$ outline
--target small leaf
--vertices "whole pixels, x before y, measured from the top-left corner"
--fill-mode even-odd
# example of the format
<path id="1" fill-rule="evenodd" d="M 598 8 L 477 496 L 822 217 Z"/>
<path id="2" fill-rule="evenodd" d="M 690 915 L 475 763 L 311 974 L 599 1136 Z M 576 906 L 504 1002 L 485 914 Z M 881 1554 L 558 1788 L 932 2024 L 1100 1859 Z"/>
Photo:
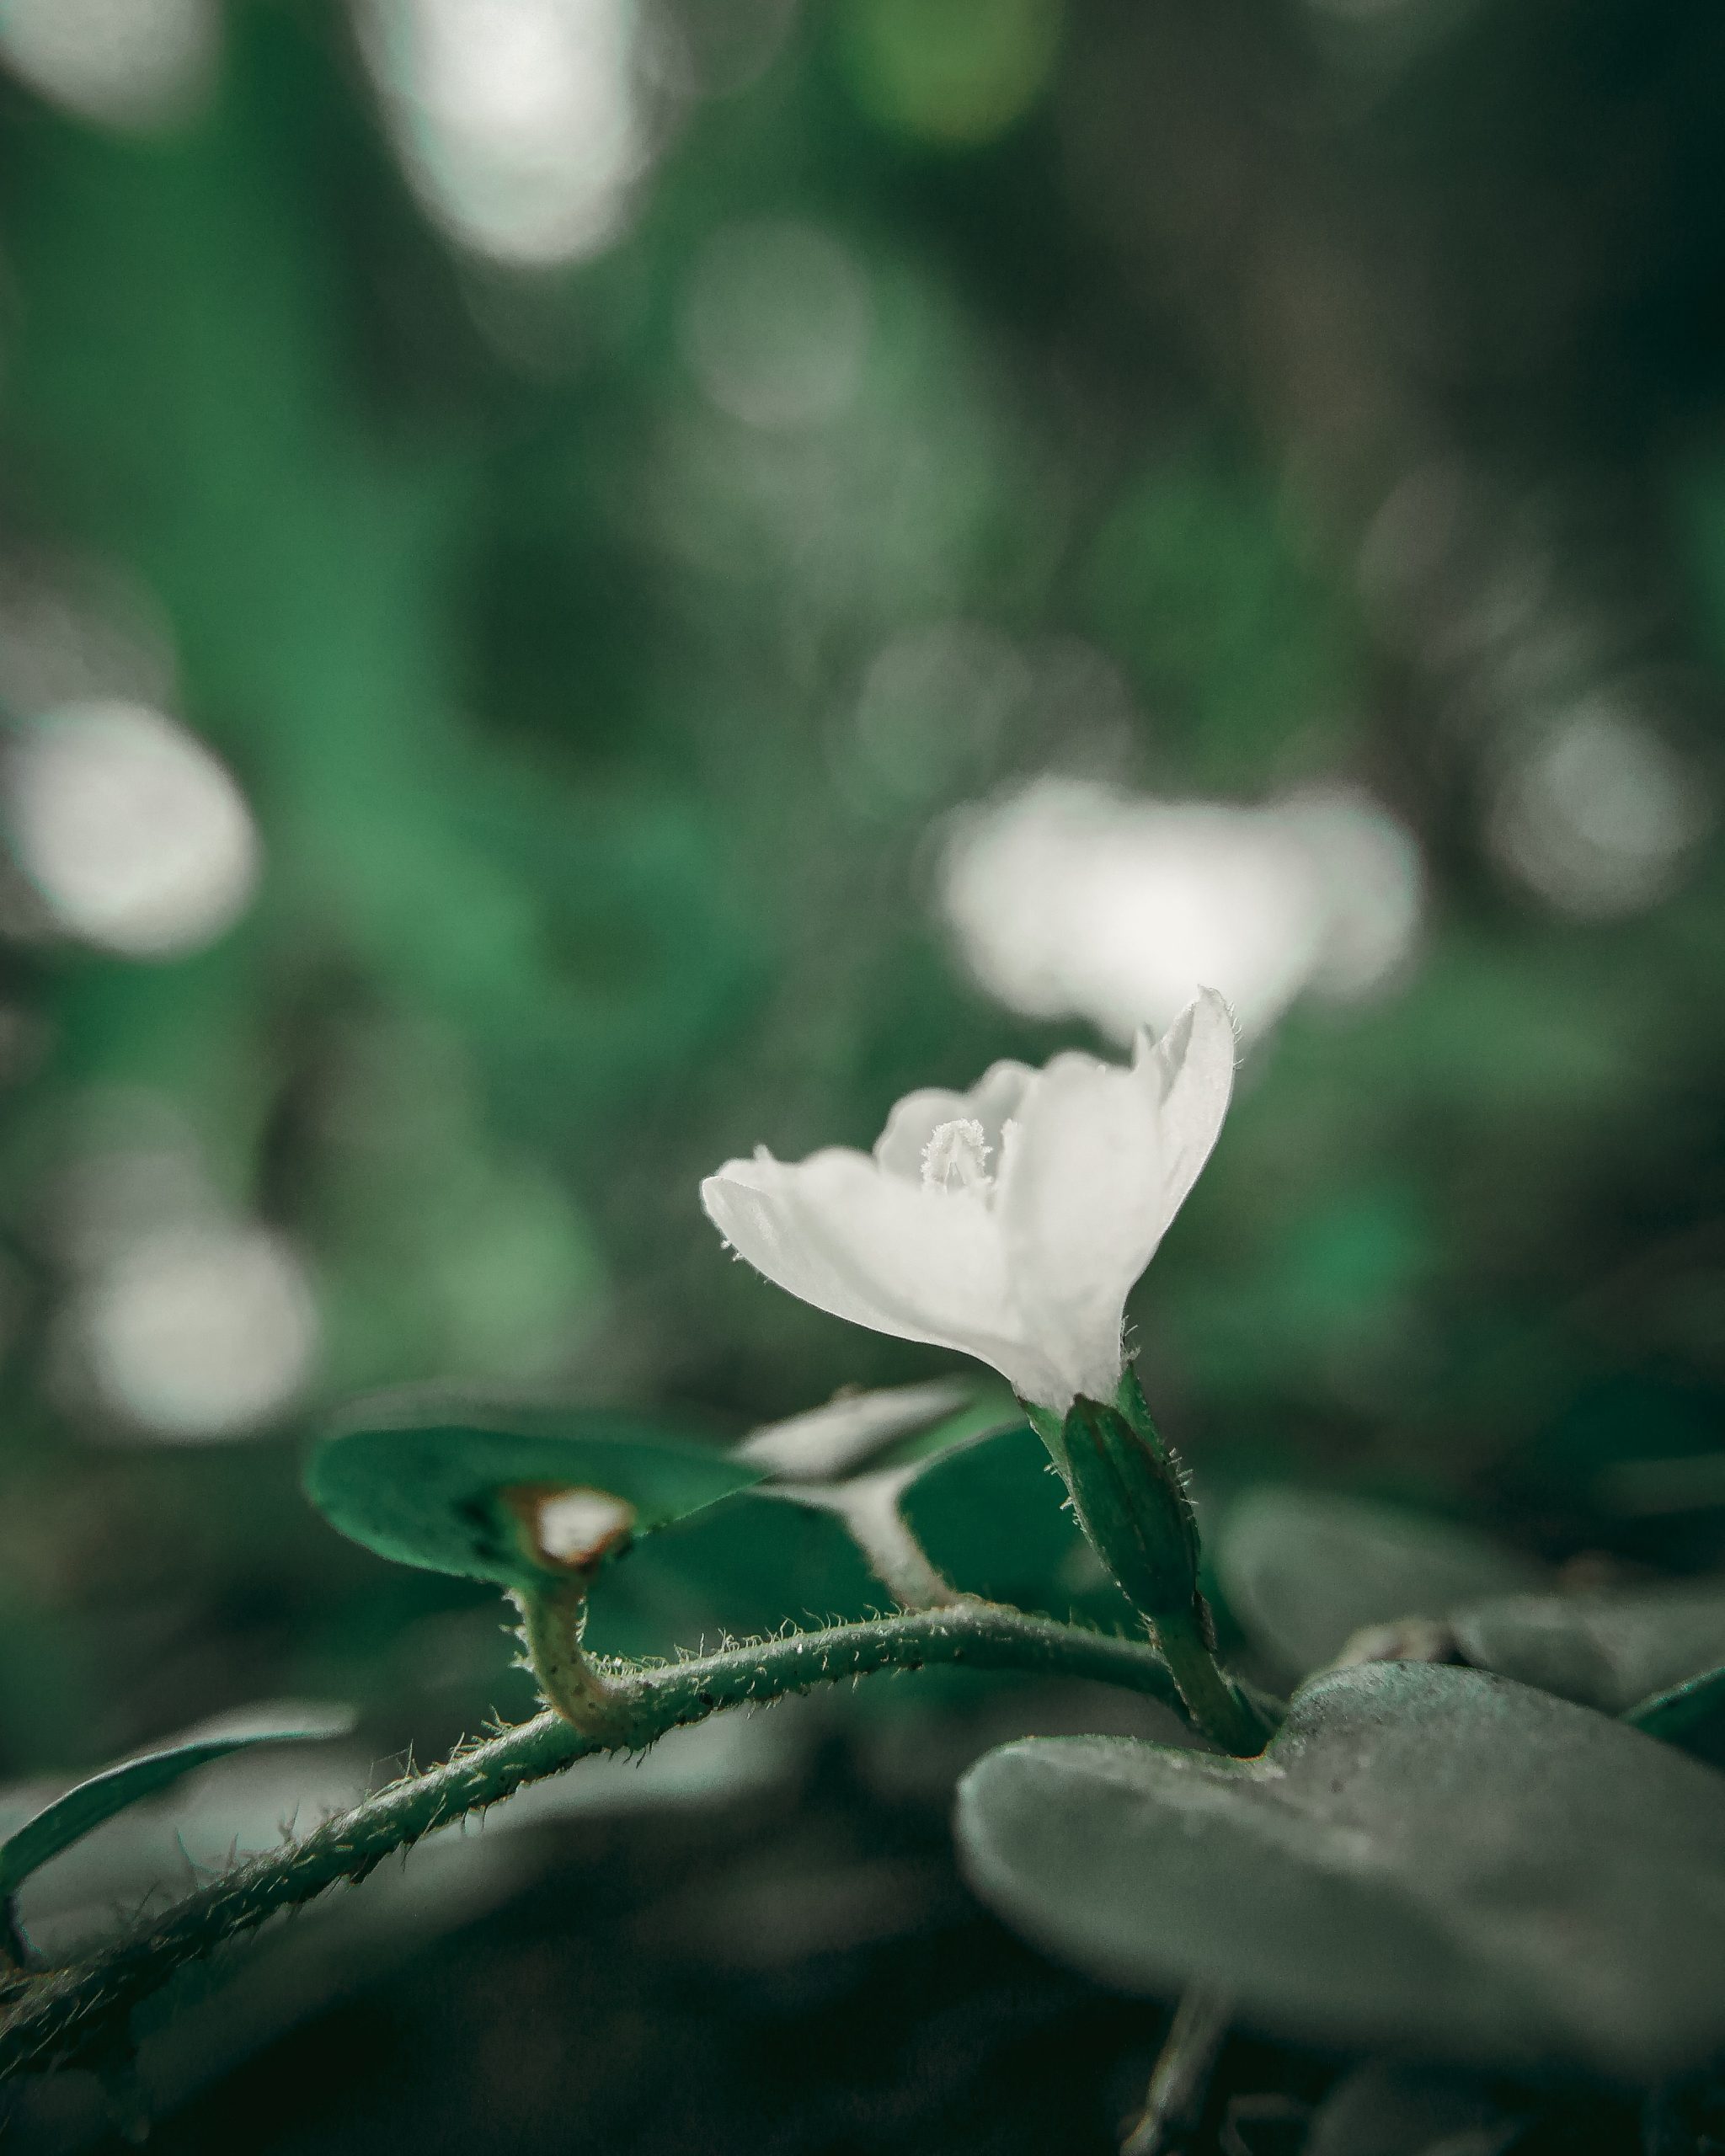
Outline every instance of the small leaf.
<path id="1" fill-rule="evenodd" d="M 1626 1714 L 1625 1719 L 1649 1735 L 1686 1752 L 1715 1767 L 1725 1767 L 1725 1668 L 1720 1666 L 1642 1700 Z"/>
<path id="2" fill-rule="evenodd" d="M 963 1591 L 1073 1621 L 1089 1622 L 1114 1631 L 1141 1630 L 1132 1607 L 1108 1576 L 1073 1517 L 1044 1442 L 1021 1422 L 1003 1431 L 983 1433 L 928 1460 L 905 1485 L 898 1501 L 907 1526 L 939 1573 Z"/>
<path id="3" fill-rule="evenodd" d="M 313 1449 L 305 1476 L 309 1499 L 339 1531 L 384 1556 L 419 1567 L 521 1588 L 593 1568 L 638 1538 L 760 1481 L 761 1469 L 623 1413 L 498 1405 L 441 1392 L 414 1392 L 363 1401 Z"/>
<path id="4" fill-rule="evenodd" d="M 1362 1499 L 1274 1486 L 1252 1492 L 1227 1513 L 1218 1540 L 1215 1563 L 1223 1597 L 1253 1646 L 1289 1676 L 1303 1675 L 1333 1662 L 1356 1631 L 1406 1618 L 1442 1620 L 1461 1605 L 1540 1585 L 1544 1575 L 1534 1562 L 1463 1528 Z"/>
<path id="5" fill-rule="evenodd" d="M 1299 1694 L 1264 1757 L 1244 1763 L 1129 1740 L 1091 1738 L 1022 1741 L 986 1756 L 960 1785 L 957 1831 L 969 1874 L 981 1897 L 1050 1951 L 1105 1982 L 1160 1996 L 1199 1983 L 1233 1993 L 1243 2020 L 1280 2034 L 1331 2042 L 1399 2044 L 1515 2065 L 1561 2056 L 1632 2078 L 1681 2069 L 1715 2053 L 1725 2020 L 1725 1778 L 1620 1722 L 1480 1671 L 1414 1663 L 1361 1665 L 1326 1674 Z"/>
<path id="6" fill-rule="evenodd" d="M 1652 1694 L 1669 1689 L 1725 1662 L 1725 1586 L 1712 1582 L 1562 1595 L 1525 1595 L 1493 1600 L 1456 1614 L 1452 1626 L 1458 1646 L 1468 1662 L 1608 1713 L 1624 1714 Z"/>
<path id="7" fill-rule="evenodd" d="M 777 1479 L 793 1481 L 830 1481 L 959 1441 L 981 1429 L 1008 1426 L 1023 1419 L 1009 1394 L 962 1379 L 950 1379 L 841 1396 L 818 1408 L 753 1432 L 735 1448 L 735 1455 Z"/>
<path id="8" fill-rule="evenodd" d="M 0 1901 L 10 1897 L 32 1872 L 122 1811 L 162 1791 L 193 1770 L 233 1753 L 264 1745 L 326 1741 L 351 1726 L 349 1717 L 333 1716 L 318 1721 L 308 1718 L 302 1726 L 243 1732 L 189 1740 L 115 1765 L 74 1786 L 32 1817 L 0 1844 Z"/>

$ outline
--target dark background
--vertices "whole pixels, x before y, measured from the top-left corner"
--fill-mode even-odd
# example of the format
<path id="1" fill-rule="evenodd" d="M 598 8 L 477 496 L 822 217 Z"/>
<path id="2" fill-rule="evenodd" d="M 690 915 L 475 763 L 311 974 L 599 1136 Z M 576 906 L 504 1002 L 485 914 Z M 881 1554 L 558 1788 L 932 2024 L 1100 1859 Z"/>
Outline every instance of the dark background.
<path id="1" fill-rule="evenodd" d="M 69 1774 L 211 1716 L 284 1696 L 354 1700 L 374 1758 L 529 1709 L 488 1601 L 340 1545 L 297 1498 L 297 1450 L 319 1411 L 366 1385 L 447 1375 L 663 1407 L 722 1434 L 943 1360 L 825 1319 L 725 1262 L 695 1187 L 728 1154 L 869 1141 L 899 1092 L 1163 1019 L 1198 977 L 1235 995 L 1248 1030 L 1239 1098 L 1219 1152 L 1135 1304 L 1146 1386 L 1212 1504 L 1267 1476 L 1392 1495 L 1621 1576 L 1709 1567 L 1724 1536 L 1725 1234 L 1718 1225 L 1725 932 L 1716 718 L 1725 611 L 1724 17 L 1701 0 L 378 0 L 353 11 L 277 0 L 15 0 L 0 13 L 0 783 L 9 844 L 0 884 L 0 1761 L 21 1782 Z M 944 1853 L 950 1771 L 1006 1727 L 1082 1726 L 1099 1705 L 905 1684 L 793 1720 L 764 1785 L 754 1742 L 687 1772 L 665 1811 L 608 1785 L 580 1832 L 544 1822 L 491 1888 L 427 1889 L 326 1950 L 296 1945 L 172 2023 L 164 2146 L 403 2147 L 1083 2147 L 1130 2105 L 1156 2018 L 1044 1969 L 964 1903 Z M 198 1861 L 323 1785 L 278 1759 L 271 1784 L 225 1784 Z M 101 2129 L 65 2095 L 19 2128 L 67 2147 Z M 137 1852 L 83 1893 L 110 1908 L 151 1883 Z M 1297 2095 L 1328 2068 L 1283 2056 L 1240 2072 Z"/>

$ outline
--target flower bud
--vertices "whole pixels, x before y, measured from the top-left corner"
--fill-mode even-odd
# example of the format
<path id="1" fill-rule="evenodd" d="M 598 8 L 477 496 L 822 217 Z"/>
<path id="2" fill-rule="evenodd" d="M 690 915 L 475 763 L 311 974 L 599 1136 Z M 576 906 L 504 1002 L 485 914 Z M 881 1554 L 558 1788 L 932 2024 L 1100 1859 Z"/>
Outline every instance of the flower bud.
<path id="1" fill-rule="evenodd" d="M 1080 1396 L 1067 1412 L 1061 1437 L 1066 1476 L 1080 1524 L 1128 1598 L 1154 1625 L 1196 1626 L 1209 1645 L 1210 1615 L 1199 1588 L 1199 1544 L 1196 1520 L 1176 1460 L 1145 1415 L 1139 1428 L 1118 1407 Z"/>

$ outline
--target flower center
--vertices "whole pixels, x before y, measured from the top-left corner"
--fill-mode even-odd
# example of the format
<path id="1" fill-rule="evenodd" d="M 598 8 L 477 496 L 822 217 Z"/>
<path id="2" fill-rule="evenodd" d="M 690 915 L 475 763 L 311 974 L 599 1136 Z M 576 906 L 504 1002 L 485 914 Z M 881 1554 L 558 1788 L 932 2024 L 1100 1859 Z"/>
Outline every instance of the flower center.
<path id="1" fill-rule="evenodd" d="M 948 1191 L 989 1191 L 993 1181 L 988 1165 L 989 1149 L 982 1123 L 968 1117 L 938 1124 L 922 1150 L 921 1175 L 923 1188 Z"/>

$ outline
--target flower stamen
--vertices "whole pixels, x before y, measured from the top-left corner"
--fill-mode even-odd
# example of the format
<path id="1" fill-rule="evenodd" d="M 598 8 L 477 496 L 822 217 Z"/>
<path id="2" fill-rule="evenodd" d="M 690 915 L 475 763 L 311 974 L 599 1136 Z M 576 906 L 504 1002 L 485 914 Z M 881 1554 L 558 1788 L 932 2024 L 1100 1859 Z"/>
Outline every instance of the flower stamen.
<path id="1" fill-rule="evenodd" d="M 921 1178 L 924 1189 L 987 1191 L 993 1181 L 988 1166 L 989 1150 L 983 1125 L 975 1118 L 964 1117 L 938 1124 L 922 1150 Z"/>

